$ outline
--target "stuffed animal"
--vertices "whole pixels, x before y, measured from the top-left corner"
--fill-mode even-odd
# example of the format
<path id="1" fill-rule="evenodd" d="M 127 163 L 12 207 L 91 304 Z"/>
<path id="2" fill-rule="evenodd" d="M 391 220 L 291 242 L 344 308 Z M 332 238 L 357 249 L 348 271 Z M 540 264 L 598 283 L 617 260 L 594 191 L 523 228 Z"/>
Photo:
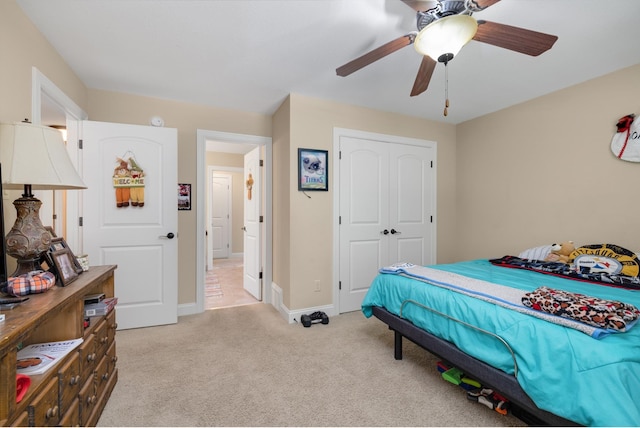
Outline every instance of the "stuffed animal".
<path id="1" fill-rule="evenodd" d="M 551 250 L 550 254 L 545 258 L 545 261 L 554 262 L 569 263 L 571 253 L 575 250 L 574 241 L 566 241 L 559 244 L 553 244 Z"/>

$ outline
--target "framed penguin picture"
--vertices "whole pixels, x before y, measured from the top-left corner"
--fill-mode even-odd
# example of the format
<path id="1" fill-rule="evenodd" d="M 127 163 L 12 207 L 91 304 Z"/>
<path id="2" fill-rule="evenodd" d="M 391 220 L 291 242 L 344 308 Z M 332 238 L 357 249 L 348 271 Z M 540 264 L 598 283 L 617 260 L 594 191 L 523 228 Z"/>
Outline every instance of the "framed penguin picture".
<path id="1" fill-rule="evenodd" d="M 298 191 L 328 191 L 328 151 L 321 150 L 298 148 Z"/>

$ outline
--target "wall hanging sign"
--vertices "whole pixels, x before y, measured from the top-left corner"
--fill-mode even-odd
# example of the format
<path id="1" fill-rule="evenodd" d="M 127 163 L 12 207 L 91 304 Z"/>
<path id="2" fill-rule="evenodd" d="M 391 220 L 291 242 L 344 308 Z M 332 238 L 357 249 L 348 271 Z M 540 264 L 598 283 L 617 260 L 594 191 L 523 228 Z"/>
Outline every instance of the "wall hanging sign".
<path id="1" fill-rule="evenodd" d="M 636 117 L 633 113 L 620 118 L 616 126 L 617 130 L 612 139 L 611 144 L 611 150 L 619 159 L 632 162 L 640 162 L 640 117 Z"/>
<path id="2" fill-rule="evenodd" d="M 178 184 L 178 210 L 191 210 L 191 184 Z"/>
<path id="3" fill-rule="evenodd" d="M 116 166 L 114 170 L 113 181 L 113 187 L 115 188 L 116 206 L 120 208 L 129 206 L 138 207 L 143 207 L 145 203 L 144 198 L 145 176 L 144 172 L 135 159 L 135 157 L 131 151 L 127 151 L 123 157 L 116 158 Z"/>
<path id="4" fill-rule="evenodd" d="M 298 190 L 305 191 L 328 191 L 328 151 L 324 150 L 304 149 L 299 147 L 298 152 Z"/>

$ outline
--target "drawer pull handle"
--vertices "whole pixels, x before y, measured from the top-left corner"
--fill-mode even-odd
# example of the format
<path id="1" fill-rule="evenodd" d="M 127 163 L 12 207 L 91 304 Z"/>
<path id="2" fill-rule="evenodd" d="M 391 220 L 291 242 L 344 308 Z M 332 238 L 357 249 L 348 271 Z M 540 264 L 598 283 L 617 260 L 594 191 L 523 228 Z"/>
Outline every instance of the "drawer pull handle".
<path id="1" fill-rule="evenodd" d="M 77 385 L 79 383 L 80 377 L 81 376 L 77 375 L 71 377 L 69 383 L 72 386 Z"/>
<path id="2" fill-rule="evenodd" d="M 58 413 L 58 406 L 54 406 L 53 408 L 49 408 L 46 413 L 45 417 L 48 419 L 53 418 L 51 417 L 56 417 Z"/>
<path id="3" fill-rule="evenodd" d="M 105 381 L 109 379 L 109 373 L 105 373 L 104 375 L 103 373 L 102 379 Z"/>

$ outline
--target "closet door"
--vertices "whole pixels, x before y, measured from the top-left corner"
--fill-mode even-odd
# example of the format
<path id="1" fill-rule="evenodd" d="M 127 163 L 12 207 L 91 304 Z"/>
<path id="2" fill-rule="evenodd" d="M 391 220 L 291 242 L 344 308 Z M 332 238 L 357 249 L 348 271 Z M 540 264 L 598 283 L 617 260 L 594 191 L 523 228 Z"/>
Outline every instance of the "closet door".
<path id="1" fill-rule="evenodd" d="M 398 262 L 409 262 L 419 265 L 431 264 L 435 259 L 434 249 L 432 244 L 435 240 L 432 229 L 435 180 L 433 164 L 434 157 L 432 148 L 398 144 L 390 145 L 389 161 L 390 165 L 389 184 L 390 189 L 389 208 L 389 257 L 386 261 L 386 265 Z"/>
<path id="2" fill-rule="evenodd" d="M 374 140 L 343 137 L 341 141 L 340 180 L 340 265 L 339 269 L 340 283 L 339 300 L 340 312 L 345 312 L 358 310 L 367 291 L 378 270 L 389 258 L 388 238 L 389 234 L 389 151 L 388 144 Z"/>
<path id="3" fill-rule="evenodd" d="M 435 263 L 435 238 L 433 218 L 435 206 L 435 175 L 433 164 L 435 157 L 435 147 L 400 144 L 372 138 L 361 138 L 342 136 L 340 140 L 339 207 L 340 216 L 339 261 L 339 313 L 359 310 L 363 299 L 380 268 L 398 262 L 409 262 L 421 265 Z"/>

